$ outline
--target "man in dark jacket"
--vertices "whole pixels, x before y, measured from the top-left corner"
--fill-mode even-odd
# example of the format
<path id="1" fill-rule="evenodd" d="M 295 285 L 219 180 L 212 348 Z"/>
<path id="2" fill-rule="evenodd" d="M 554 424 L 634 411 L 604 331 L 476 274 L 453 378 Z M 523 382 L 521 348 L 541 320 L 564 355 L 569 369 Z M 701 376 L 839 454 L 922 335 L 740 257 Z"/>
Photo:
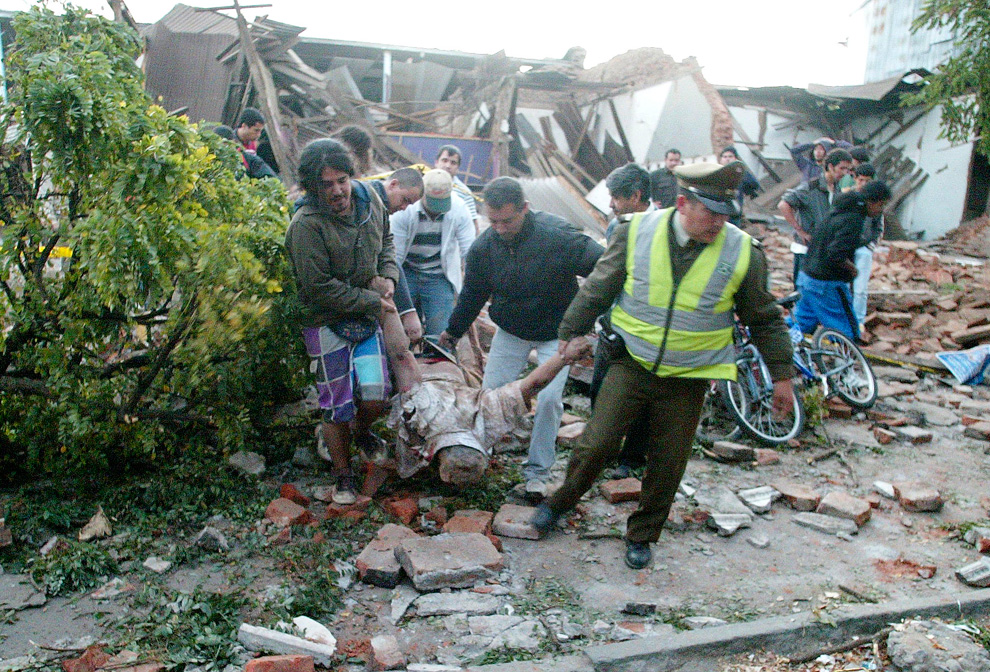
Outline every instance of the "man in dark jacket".
<path id="1" fill-rule="evenodd" d="M 819 325 L 837 330 L 855 341 L 859 335 L 858 322 L 854 314 L 849 283 L 856 277 L 855 253 L 860 244 L 864 223 L 868 218 L 880 215 L 891 196 L 889 188 L 880 180 L 868 184 L 860 191 L 848 192 L 837 197 L 834 206 L 823 223 L 815 227 L 804 264 L 800 272 L 801 297 L 795 309 L 794 318 L 804 333 L 813 333 Z"/>
<path id="2" fill-rule="evenodd" d="M 524 367 L 531 351 L 536 350 L 539 363 L 548 360 L 558 349 L 556 332 L 563 315 L 578 289 L 576 276 L 588 276 L 604 249 L 564 220 L 549 213 L 531 211 L 520 183 L 513 178 L 503 177 L 491 181 L 484 190 L 484 201 L 491 227 L 478 237 L 467 254 L 463 287 L 447 328 L 440 336 L 440 344 L 450 349 L 467 330 L 487 300 L 492 299 L 488 314 L 498 327 L 491 346 L 483 382 L 484 388 L 496 388 L 516 379 Z M 537 397 L 537 408 L 527 461 L 524 467 L 527 494 L 536 500 L 545 496 L 549 471 L 555 459 L 555 444 L 563 409 L 561 398 L 569 370 L 565 367 Z"/>
<path id="3" fill-rule="evenodd" d="M 682 164 L 681 153 L 678 149 L 672 148 L 667 150 L 664 161 L 664 166 L 650 173 L 651 189 L 651 198 L 657 209 L 673 207 L 677 196 L 677 182 L 673 170 Z"/>

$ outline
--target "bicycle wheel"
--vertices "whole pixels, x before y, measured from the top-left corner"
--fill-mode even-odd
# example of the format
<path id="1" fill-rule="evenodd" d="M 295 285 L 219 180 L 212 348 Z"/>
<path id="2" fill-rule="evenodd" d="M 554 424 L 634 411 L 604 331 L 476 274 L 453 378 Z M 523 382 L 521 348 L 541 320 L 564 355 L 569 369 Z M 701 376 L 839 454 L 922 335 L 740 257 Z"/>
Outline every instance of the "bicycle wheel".
<path id="1" fill-rule="evenodd" d="M 859 409 L 867 409 L 873 406 L 878 396 L 878 385 L 873 371 L 865 357 L 853 341 L 840 332 L 833 329 L 824 329 L 815 334 L 813 359 L 821 375 L 825 376 L 831 390 L 850 406 Z"/>
<path id="2" fill-rule="evenodd" d="M 802 400 L 796 389 L 793 393 L 793 412 L 782 418 L 776 417 L 773 407 L 773 388 L 767 367 L 758 353 L 754 352 L 737 360 L 738 376 L 736 381 L 720 381 L 719 386 L 728 403 L 728 407 L 735 417 L 740 428 L 749 436 L 767 445 L 777 445 L 785 443 L 800 434 L 804 427 L 806 417 Z"/>
<path id="3" fill-rule="evenodd" d="M 729 411 L 725 397 L 718 386 L 711 386 L 706 394 L 705 399 L 696 433 L 696 440 L 703 445 L 711 446 L 715 441 L 730 440 L 736 440 L 742 433 L 734 415 Z"/>

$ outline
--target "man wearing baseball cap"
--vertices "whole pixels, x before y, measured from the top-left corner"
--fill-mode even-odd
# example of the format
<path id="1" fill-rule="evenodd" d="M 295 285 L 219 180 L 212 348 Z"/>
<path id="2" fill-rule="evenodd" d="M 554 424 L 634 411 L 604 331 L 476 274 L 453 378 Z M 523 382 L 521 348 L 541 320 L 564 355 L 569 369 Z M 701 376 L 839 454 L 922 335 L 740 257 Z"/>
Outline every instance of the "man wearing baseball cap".
<path id="1" fill-rule="evenodd" d="M 607 463 L 618 455 L 622 440 L 635 420 L 644 412 L 648 418 L 646 462 L 639 508 L 628 518 L 625 561 L 631 569 L 647 567 L 652 557 L 650 543 L 657 541 L 687 464 L 709 380 L 735 378 L 734 313 L 750 328 L 752 338 L 764 357 L 774 382 L 773 405 L 781 414 L 792 409 L 791 343 L 778 306 L 768 290 L 767 262 L 756 240 L 726 221 L 736 210 L 734 198 L 745 167 L 739 161 L 723 166 L 712 163 L 698 163 L 675 168 L 679 189 L 674 208 L 636 215 L 627 225 L 618 228 L 607 250 L 567 310 L 558 332 L 561 349 L 575 350 L 574 341 L 584 342 L 597 316 L 607 311 L 620 346 L 606 373 L 591 418 L 572 455 L 564 485 L 538 508 L 531 522 L 543 534 L 553 529 L 560 516 L 574 507 Z"/>
<path id="2" fill-rule="evenodd" d="M 462 289 L 462 262 L 475 238 L 475 228 L 468 212 L 460 199 L 452 199 L 452 179 L 449 173 L 440 169 L 433 169 L 423 174 L 423 196 L 421 200 L 391 216 L 391 226 L 396 248 L 396 259 L 404 271 L 412 300 L 419 313 L 426 335 L 439 335 L 447 325 L 455 304 L 456 296 Z"/>

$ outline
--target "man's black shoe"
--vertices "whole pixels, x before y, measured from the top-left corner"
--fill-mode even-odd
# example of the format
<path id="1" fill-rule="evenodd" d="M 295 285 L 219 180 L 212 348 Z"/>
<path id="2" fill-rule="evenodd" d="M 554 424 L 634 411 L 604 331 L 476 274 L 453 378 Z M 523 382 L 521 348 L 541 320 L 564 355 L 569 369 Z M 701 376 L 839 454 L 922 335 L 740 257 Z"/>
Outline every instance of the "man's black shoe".
<path id="1" fill-rule="evenodd" d="M 550 507 L 546 502 L 542 502 L 537 506 L 529 524 L 543 536 L 555 529 L 560 515 L 554 511 Z"/>
<path id="2" fill-rule="evenodd" d="M 649 543 L 627 541 L 627 548 L 625 558 L 625 562 L 628 567 L 637 570 L 642 569 L 648 565 L 652 558 L 652 554 Z"/>
<path id="3" fill-rule="evenodd" d="M 633 475 L 632 467 L 627 464 L 621 463 L 611 471 L 608 477 L 612 480 L 619 480 L 629 478 Z"/>

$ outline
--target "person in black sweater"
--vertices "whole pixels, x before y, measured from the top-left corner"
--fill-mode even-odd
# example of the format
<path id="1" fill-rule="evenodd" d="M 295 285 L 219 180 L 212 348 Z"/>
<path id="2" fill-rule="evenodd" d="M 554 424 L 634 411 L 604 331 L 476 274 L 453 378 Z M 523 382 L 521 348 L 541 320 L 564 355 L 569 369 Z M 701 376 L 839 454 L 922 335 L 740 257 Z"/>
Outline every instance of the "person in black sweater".
<path id="1" fill-rule="evenodd" d="M 880 216 L 891 196 L 890 188 L 880 180 L 868 183 L 861 191 L 848 192 L 838 196 L 824 222 L 814 228 L 804 263 L 801 268 L 799 284 L 802 295 L 795 309 L 795 320 L 804 333 L 812 334 L 819 325 L 838 330 L 855 341 L 859 336 L 858 322 L 853 311 L 850 283 L 856 277 L 855 252 L 859 246 L 864 224 L 867 218 Z"/>
<path id="2" fill-rule="evenodd" d="M 476 239 L 467 253 L 462 291 L 446 328 L 439 339 L 441 345 L 450 349 L 468 329 L 486 302 L 490 299 L 489 316 L 498 327 L 492 343 L 482 387 L 496 388 L 516 379 L 525 366 L 531 351 L 536 350 L 539 363 L 549 360 L 558 350 L 557 329 L 566 310 L 578 290 L 576 277 L 589 275 L 604 250 L 599 244 L 564 220 L 549 213 L 530 210 L 520 183 L 513 178 L 503 177 L 491 181 L 484 190 L 485 207 L 491 226 Z M 537 408 L 527 461 L 524 467 L 527 494 L 533 499 L 544 498 L 550 469 L 555 459 L 555 444 L 563 409 L 561 398 L 568 371 L 566 367 L 537 397 Z"/>

